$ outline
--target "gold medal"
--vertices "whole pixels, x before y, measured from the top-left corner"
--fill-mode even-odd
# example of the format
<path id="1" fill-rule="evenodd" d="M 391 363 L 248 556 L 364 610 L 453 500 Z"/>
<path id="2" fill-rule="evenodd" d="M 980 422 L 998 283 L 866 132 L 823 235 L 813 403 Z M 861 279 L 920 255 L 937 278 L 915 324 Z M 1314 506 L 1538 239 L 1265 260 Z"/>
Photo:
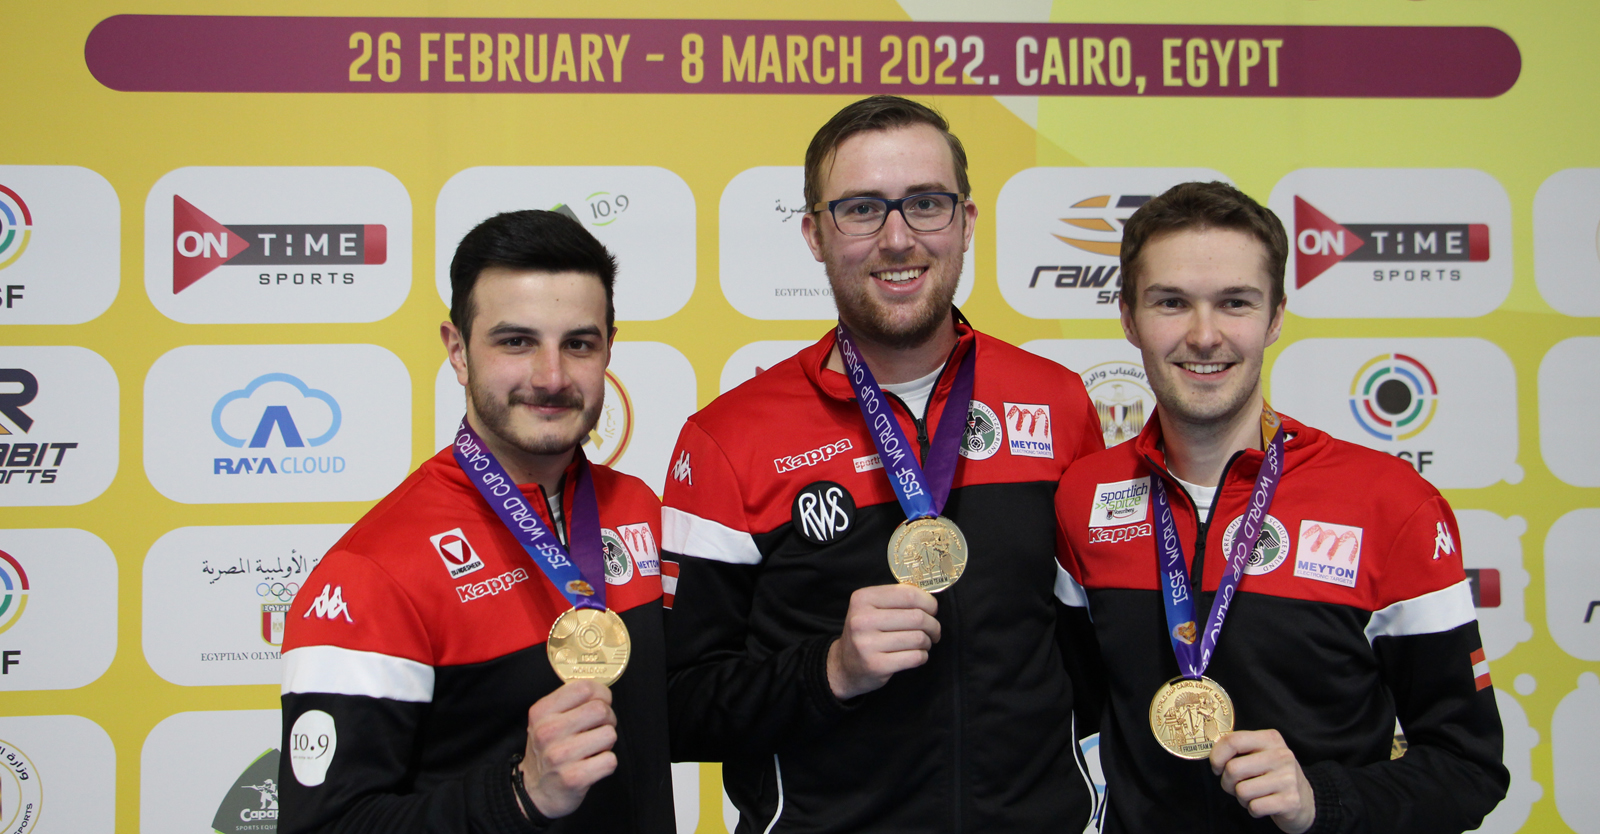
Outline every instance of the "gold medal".
<path id="1" fill-rule="evenodd" d="M 1184 759 L 1198 760 L 1208 758 L 1214 745 L 1223 735 L 1233 730 L 1235 722 L 1234 705 L 1225 690 L 1211 678 L 1187 679 L 1179 676 L 1163 684 L 1152 699 L 1149 716 L 1152 731 L 1160 745 L 1174 755 Z"/>
<path id="2" fill-rule="evenodd" d="M 614 611 L 586 608 L 572 608 L 560 615 L 552 626 L 547 642 L 547 655 L 557 676 L 566 682 L 582 679 L 592 679 L 609 686 L 619 679 L 627 666 L 631 653 L 631 639 L 621 618 Z"/>
<path id="3" fill-rule="evenodd" d="M 891 571 L 900 583 L 912 585 L 930 593 L 936 593 L 953 585 L 964 571 L 967 561 L 967 544 L 963 534 L 955 523 L 942 516 L 908 519 L 895 529 L 888 546 L 888 558 Z"/>

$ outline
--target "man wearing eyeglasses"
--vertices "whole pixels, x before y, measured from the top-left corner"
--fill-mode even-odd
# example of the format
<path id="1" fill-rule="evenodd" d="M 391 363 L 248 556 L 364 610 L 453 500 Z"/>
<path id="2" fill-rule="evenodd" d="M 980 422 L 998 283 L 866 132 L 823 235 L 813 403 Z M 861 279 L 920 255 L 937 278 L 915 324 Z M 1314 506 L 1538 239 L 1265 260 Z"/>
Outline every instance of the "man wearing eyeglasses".
<path id="1" fill-rule="evenodd" d="M 829 277 L 840 319 L 816 344 L 724 395 L 689 420 L 673 454 L 663 517 L 670 725 L 674 759 L 723 762 L 724 786 L 740 813 L 739 831 L 1073 831 L 1083 829 L 1096 803 L 1077 741 L 1093 729 L 1073 718 L 1075 692 L 1098 690 L 1089 624 L 1056 563 L 1053 486 L 1071 460 L 1102 448 L 1100 425 L 1077 375 L 977 331 L 951 306 L 977 215 L 967 178 L 965 152 L 941 115 L 915 102 L 883 95 L 850 104 L 817 132 L 806 154 L 805 240 Z"/>

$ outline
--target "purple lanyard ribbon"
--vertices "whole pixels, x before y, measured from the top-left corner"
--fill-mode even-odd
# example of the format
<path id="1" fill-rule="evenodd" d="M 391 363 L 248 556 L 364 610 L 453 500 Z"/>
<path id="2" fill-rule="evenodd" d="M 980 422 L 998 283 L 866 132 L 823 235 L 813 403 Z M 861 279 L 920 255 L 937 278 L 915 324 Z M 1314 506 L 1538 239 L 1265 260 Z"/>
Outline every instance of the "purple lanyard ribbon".
<path id="1" fill-rule="evenodd" d="M 1265 454 L 1239 532 L 1227 557 L 1226 571 L 1221 579 L 1204 631 L 1197 646 L 1194 633 L 1195 620 L 1189 568 L 1185 562 L 1163 478 L 1158 472 L 1152 472 L 1158 563 L 1161 574 L 1168 632 L 1183 678 L 1200 679 L 1208 666 L 1232 601 L 1265 523 L 1266 516 L 1282 474 L 1284 441 L 1281 422 L 1275 412 L 1263 406 L 1262 426 Z M 1215 498 L 1211 512 L 1217 512 Z"/>
<path id="2" fill-rule="evenodd" d="M 573 504 L 569 512 L 570 553 L 525 499 L 521 491 L 464 418 L 454 441 L 454 455 L 461 469 L 555 588 L 576 608 L 606 609 L 602 544 L 596 491 L 586 458 L 579 451 Z"/>
<path id="3" fill-rule="evenodd" d="M 837 328 L 837 339 L 842 362 L 886 474 L 907 519 L 938 516 L 942 512 L 952 485 L 962 437 L 965 431 L 974 382 L 976 343 L 969 349 L 959 365 L 951 391 L 923 463 L 919 464 L 902 429 L 842 321 Z"/>

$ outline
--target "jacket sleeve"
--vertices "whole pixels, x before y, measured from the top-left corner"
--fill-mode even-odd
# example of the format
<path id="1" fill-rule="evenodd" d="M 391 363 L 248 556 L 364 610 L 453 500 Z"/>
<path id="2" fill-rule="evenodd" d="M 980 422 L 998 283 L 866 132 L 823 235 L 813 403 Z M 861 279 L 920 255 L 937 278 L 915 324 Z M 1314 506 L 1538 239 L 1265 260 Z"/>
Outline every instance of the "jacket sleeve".
<path id="1" fill-rule="evenodd" d="M 1062 494 L 1069 477 L 1064 474 L 1057 491 L 1056 510 L 1056 581 L 1054 590 L 1057 614 L 1057 642 L 1073 686 L 1073 708 L 1080 741 L 1099 732 L 1103 711 L 1107 704 L 1107 676 L 1089 608 L 1087 593 L 1082 584 L 1082 572 L 1072 548 L 1066 527 L 1069 513 Z"/>
<path id="2" fill-rule="evenodd" d="M 831 723 L 850 708 L 833 696 L 826 679 L 826 657 L 833 637 L 814 638 L 772 651 L 758 651 L 748 637 L 749 619 L 764 559 L 748 528 L 739 481 L 720 447 L 692 421 L 682 429 L 669 474 L 662 513 L 664 559 L 677 565 L 672 605 L 665 615 L 670 735 L 673 761 L 728 761 L 748 755 L 769 754 L 787 738 L 807 734 Z"/>
<path id="3" fill-rule="evenodd" d="M 1475 829 L 1505 795 L 1510 775 L 1502 763 L 1503 734 L 1468 585 L 1463 571 L 1456 520 L 1442 497 L 1433 495 L 1401 527 L 1382 564 L 1386 595 L 1366 627 L 1409 747 L 1401 758 L 1353 768 L 1323 761 L 1304 768 L 1316 797 L 1315 832 L 1456 832 Z"/>
<path id="4" fill-rule="evenodd" d="M 420 733 L 432 700 L 434 675 L 426 630 L 401 588 L 384 572 L 364 557 L 336 551 L 323 560 L 296 598 L 288 616 L 285 640 L 279 831 L 289 834 L 316 832 L 434 832 L 444 834 L 533 832 L 543 830 L 543 818 L 532 808 L 535 823 L 519 812 L 511 776 L 511 761 L 482 766 L 421 789 L 414 785 Z"/>

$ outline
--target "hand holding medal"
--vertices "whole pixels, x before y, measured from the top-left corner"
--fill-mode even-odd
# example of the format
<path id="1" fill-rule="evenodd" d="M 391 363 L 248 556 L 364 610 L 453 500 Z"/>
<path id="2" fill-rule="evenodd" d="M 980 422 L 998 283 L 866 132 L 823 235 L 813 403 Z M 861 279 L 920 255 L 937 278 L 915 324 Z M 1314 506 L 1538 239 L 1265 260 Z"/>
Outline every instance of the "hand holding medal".
<path id="1" fill-rule="evenodd" d="M 1220 738 L 1234 729 L 1236 717 L 1233 702 L 1221 685 L 1204 675 L 1248 560 L 1259 537 L 1283 470 L 1283 442 L 1281 422 L 1274 411 L 1264 405 L 1261 421 L 1265 454 L 1239 534 L 1236 538 L 1203 633 L 1197 634 L 1192 589 L 1198 590 L 1198 583 L 1191 583 L 1163 478 L 1155 472 L 1151 476 L 1158 564 L 1169 635 L 1181 674 L 1160 687 L 1150 703 L 1149 718 L 1153 735 L 1163 748 L 1182 759 L 1207 759 Z"/>

